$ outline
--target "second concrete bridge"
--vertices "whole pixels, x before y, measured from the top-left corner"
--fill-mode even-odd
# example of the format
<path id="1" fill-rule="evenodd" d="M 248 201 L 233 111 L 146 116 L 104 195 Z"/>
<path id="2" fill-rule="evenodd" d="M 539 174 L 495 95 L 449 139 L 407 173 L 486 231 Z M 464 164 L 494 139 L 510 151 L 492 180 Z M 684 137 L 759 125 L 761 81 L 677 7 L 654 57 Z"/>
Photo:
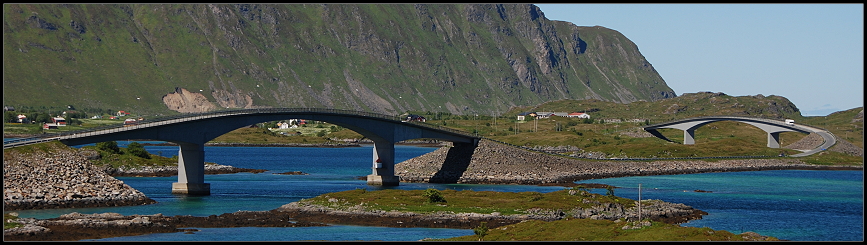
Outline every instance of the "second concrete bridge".
<path id="1" fill-rule="evenodd" d="M 707 124 L 720 121 L 735 121 L 745 123 L 761 129 L 767 133 L 767 147 L 772 148 L 780 148 L 779 134 L 782 132 L 799 132 L 808 134 L 812 133 L 816 133 L 823 137 L 825 142 L 819 148 L 825 149 L 835 144 L 836 140 L 829 132 L 817 128 L 789 123 L 782 121 L 768 119 L 730 116 L 710 116 L 706 117 L 701 117 L 689 118 L 651 125 L 643 127 L 644 130 L 659 138 L 670 141 L 656 129 L 666 128 L 670 128 L 683 130 L 684 139 L 683 144 L 688 145 L 695 144 L 695 130 L 700 127 Z"/>

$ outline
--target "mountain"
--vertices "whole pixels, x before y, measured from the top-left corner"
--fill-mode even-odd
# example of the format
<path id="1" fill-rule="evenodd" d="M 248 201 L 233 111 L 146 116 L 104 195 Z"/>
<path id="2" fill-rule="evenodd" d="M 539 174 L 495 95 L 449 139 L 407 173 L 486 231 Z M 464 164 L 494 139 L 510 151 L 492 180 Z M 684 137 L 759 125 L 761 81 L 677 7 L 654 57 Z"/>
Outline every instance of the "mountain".
<path id="1" fill-rule="evenodd" d="M 437 111 L 458 114 L 500 114 L 515 106 L 526 106 L 564 99 L 594 99 L 613 102 L 653 101 L 677 97 L 632 42 L 619 32 L 599 26 L 581 27 L 567 22 L 547 20 L 537 6 L 524 4 L 469 5 L 461 4 L 215 4 L 4 4 L 3 104 L 24 109 L 66 108 L 71 105 L 80 110 L 122 110 L 140 115 L 159 115 L 216 110 L 223 108 L 294 107 L 334 108 L 396 114 L 407 111 Z"/>

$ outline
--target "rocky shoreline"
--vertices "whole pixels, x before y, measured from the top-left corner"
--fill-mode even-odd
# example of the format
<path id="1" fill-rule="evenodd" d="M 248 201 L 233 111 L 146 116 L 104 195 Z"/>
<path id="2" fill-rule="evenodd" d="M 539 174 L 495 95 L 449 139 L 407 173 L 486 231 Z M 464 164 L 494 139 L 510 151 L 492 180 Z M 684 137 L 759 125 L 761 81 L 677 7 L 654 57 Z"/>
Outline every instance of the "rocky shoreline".
<path id="1" fill-rule="evenodd" d="M 154 177 L 177 176 L 178 166 L 151 167 L 145 166 L 134 169 L 103 167 L 95 166 L 87 159 L 91 152 L 68 147 L 58 142 L 46 143 L 47 150 L 24 153 L 14 151 L 4 152 L 4 211 L 31 209 L 81 208 L 143 205 L 156 203 L 153 200 L 113 177 Z M 236 168 L 231 166 L 208 163 L 205 167 L 205 174 L 222 174 L 244 172 L 262 173 L 267 170 Z"/>
<path id="2" fill-rule="evenodd" d="M 24 218 L 16 220 L 25 226 L 4 230 L 4 241 L 77 241 L 85 239 L 97 239 L 122 236 L 130 236 L 154 233 L 184 232 L 191 233 L 198 231 L 197 229 L 189 229 L 184 227 L 211 228 L 240 227 L 299 227 L 328 226 L 322 223 L 293 220 L 288 214 L 272 211 L 261 211 L 257 212 L 245 211 L 203 217 L 187 216 L 165 216 L 161 214 L 125 216 L 117 213 L 85 214 L 76 213 L 64 214 L 57 218 L 40 220 L 31 218 Z"/>
<path id="3" fill-rule="evenodd" d="M 4 230 L 4 241 L 73 241 L 155 233 L 185 232 L 193 233 L 199 230 L 183 227 L 211 228 L 230 227 L 300 227 L 323 226 L 330 224 L 394 227 L 415 227 L 469 229 L 477 227 L 484 221 L 491 228 L 533 220 L 553 221 L 568 218 L 584 218 L 619 222 L 623 219 L 632 220 L 638 218 L 637 207 L 624 208 L 622 204 L 606 203 L 596 203 L 592 208 L 567 210 L 534 210 L 531 214 L 513 215 L 466 213 L 445 213 L 423 214 L 408 212 L 368 211 L 360 209 L 348 210 L 337 210 L 322 206 L 301 204 L 295 201 L 270 211 L 244 211 L 199 217 L 186 215 L 166 216 L 161 214 L 124 216 L 116 213 L 86 214 L 74 213 L 62 215 L 58 218 L 44 219 L 23 218 L 16 221 L 25 226 Z M 657 200 L 642 200 L 642 217 L 654 221 L 676 224 L 699 218 L 707 213 L 682 204 L 670 203 Z M 624 229 L 635 228 L 625 224 Z"/>

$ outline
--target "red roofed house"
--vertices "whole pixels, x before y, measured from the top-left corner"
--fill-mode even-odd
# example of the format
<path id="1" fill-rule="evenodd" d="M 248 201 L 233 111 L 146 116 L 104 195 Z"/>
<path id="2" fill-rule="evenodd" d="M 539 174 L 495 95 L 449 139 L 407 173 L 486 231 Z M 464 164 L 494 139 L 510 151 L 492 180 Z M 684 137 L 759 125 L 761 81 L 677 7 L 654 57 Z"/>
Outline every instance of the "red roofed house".
<path id="1" fill-rule="evenodd" d="M 583 113 L 573 112 L 568 114 L 568 117 L 573 118 L 590 118 L 589 114 Z"/>
<path id="2" fill-rule="evenodd" d="M 66 126 L 66 122 L 64 118 L 62 117 L 56 117 L 52 118 L 52 122 L 53 121 L 55 125 L 60 126 Z"/>

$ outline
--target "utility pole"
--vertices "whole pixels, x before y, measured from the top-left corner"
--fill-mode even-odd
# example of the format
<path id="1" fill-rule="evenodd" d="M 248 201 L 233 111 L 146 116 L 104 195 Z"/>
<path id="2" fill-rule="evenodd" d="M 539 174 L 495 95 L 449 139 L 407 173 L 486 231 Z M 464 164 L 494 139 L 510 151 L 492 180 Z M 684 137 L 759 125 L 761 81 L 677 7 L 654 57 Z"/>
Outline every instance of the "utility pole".
<path id="1" fill-rule="evenodd" d="M 638 195 L 638 219 L 640 225 L 641 219 L 641 185 L 639 182 Z"/>
<path id="2" fill-rule="evenodd" d="M 496 124 L 497 115 L 492 113 L 493 121 L 494 122 L 493 127 L 494 130 L 492 131 L 496 132 L 497 131 L 496 128 L 497 125 Z"/>

